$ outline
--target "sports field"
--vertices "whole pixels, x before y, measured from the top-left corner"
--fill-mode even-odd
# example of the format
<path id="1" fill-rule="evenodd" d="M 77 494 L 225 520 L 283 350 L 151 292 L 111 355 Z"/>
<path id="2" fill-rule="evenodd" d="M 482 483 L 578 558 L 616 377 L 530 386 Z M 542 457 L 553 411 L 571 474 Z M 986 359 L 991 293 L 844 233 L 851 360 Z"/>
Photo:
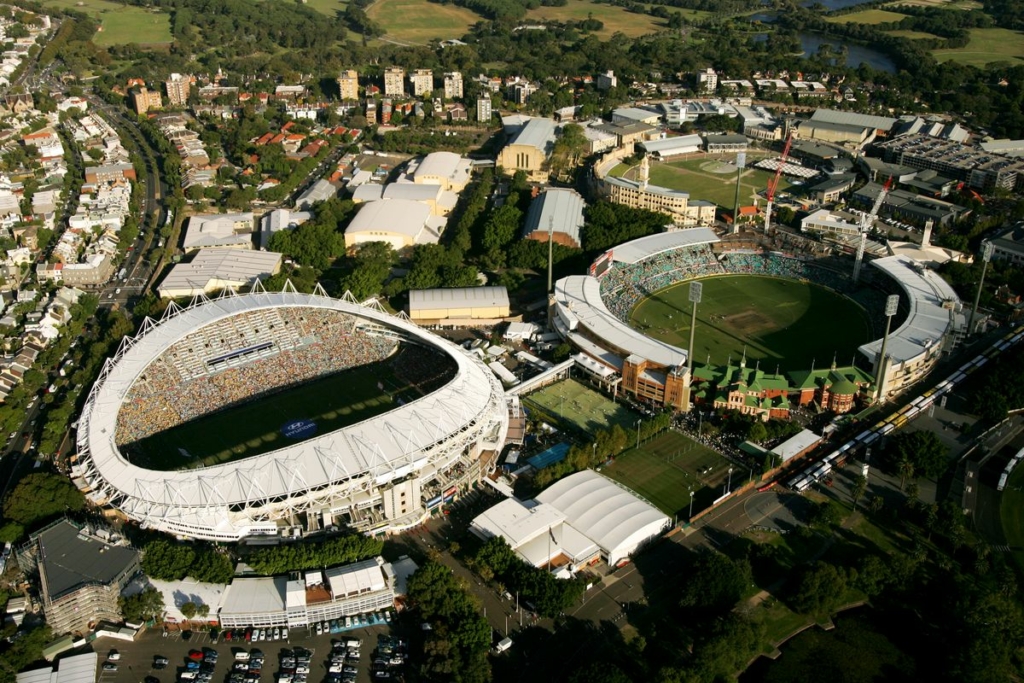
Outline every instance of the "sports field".
<path id="1" fill-rule="evenodd" d="M 826 21 L 833 23 L 853 23 L 871 25 L 899 22 L 907 16 L 896 12 L 879 9 L 870 9 L 848 14 L 827 18 Z"/>
<path id="2" fill-rule="evenodd" d="M 1000 516 L 1006 543 L 1011 549 L 1011 554 L 1020 568 L 1024 569 L 1024 467 L 1017 467 L 1010 475 L 1005 490 L 1000 494 Z"/>
<path id="3" fill-rule="evenodd" d="M 614 424 L 618 424 L 627 430 L 633 427 L 638 417 L 634 412 L 579 382 L 569 379 L 550 385 L 530 394 L 525 400 L 529 409 L 531 403 L 552 417 L 559 418 L 580 431 L 590 434 L 597 430 L 607 429 Z"/>
<path id="4" fill-rule="evenodd" d="M 64 9 L 71 9 L 88 14 L 100 22 L 100 29 L 92 39 L 98 46 L 107 46 L 134 43 L 141 45 L 162 45 L 172 42 L 172 36 L 170 32 L 170 14 L 104 0 L 44 0 L 43 6 Z"/>
<path id="5" fill-rule="evenodd" d="M 690 199 L 710 201 L 731 212 L 734 206 L 736 179 L 735 154 L 713 155 L 700 154 L 695 156 L 675 161 L 656 162 L 651 165 L 650 180 L 652 184 L 690 193 Z M 763 193 L 772 174 L 749 167 L 756 160 L 748 153 L 748 164 L 741 177 L 740 205 L 750 205 L 757 201 L 764 202 L 757 193 Z M 628 172 L 619 165 L 611 171 L 610 175 L 624 175 Z M 783 176 L 779 184 L 780 191 L 789 187 L 790 183 Z M 635 170 L 629 168 L 627 177 L 635 180 Z"/>
<path id="6" fill-rule="evenodd" d="M 467 9 L 449 4 L 442 4 L 420 0 L 376 0 L 367 10 L 367 15 L 386 30 L 386 39 L 413 44 L 425 45 L 432 39 L 457 39 L 465 35 L 471 26 L 482 20 L 482 17 Z"/>
<path id="7" fill-rule="evenodd" d="M 955 61 L 967 65 L 982 67 L 991 62 L 1002 61 L 1018 64 L 1024 57 L 1024 33 L 1003 28 L 980 28 L 969 30 L 970 38 L 966 47 L 934 50 L 931 52 L 938 62 Z"/>
<path id="8" fill-rule="evenodd" d="M 284 426 L 299 419 L 316 423 L 316 433 L 305 434 L 305 438 L 327 433 L 394 409 L 394 400 L 400 396 L 407 400 L 418 395 L 406 384 L 400 384 L 386 363 L 377 363 L 349 370 L 200 418 L 146 438 L 128 447 L 130 461 L 142 467 L 164 471 L 210 466 L 253 456 L 300 442 L 303 438 L 286 438 L 281 431 Z M 384 390 L 378 389 L 378 381 L 384 385 Z"/>
<path id="9" fill-rule="evenodd" d="M 690 491 L 694 491 L 693 513 L 709 506 L 724 493 L 730 464 L 725 458 L 685 435 L 674 431 L 668 431 L 641 445 L 639 449 L 631 449 L 616 457 L 613 463 L 602 468 L 602 473 L 625 485 L 669 515 L 678 515 L 681 520 L 689 517 Z M 748 473 L 734 470 L 732 480 L 733 488 L 747 481 Z"/>
<path id="10" fill-rule="evenodd" d="M 594 33 L 598 37 L 606 39 L 618 31 L 632 38 L 662 30 L 665 26 L 663 21 L 649 15 L 631 12 L 624 8 L 613 5 L 593 2 L 589 0 L 568 0 L 566 5 L 558 7 L 539 6 L 528 11 L 526 19 L 536 21 L 580 22 L 591 17 L 605 24 L 603 29 Z M 696 20 L 699 16 L 711 14 L 690 10 L 681 10 L 684 17 L 690 20 Z"/>
<path id="11" fill-rule="evenodd" d="M 737 363 L 745 351 L 748 364 L 761 360 L 763 370 L 774 372 L 777 364 L 787 370 L 787 360 L 797 368 L 807 367 L 813 359 L 817 367 L 830 363 L 834 356 L 841 365 L 853 358 L 859 345 L 869 341 L 871 326 L 865 311 L 856 303 L 821 286 L 792 280 L 753 275 L 727 275 L 704 279 L 702 301 L 699 305 L 694 350 L 695 361 L 705 362 L 709 356 L 713 364 Z M 688 347 L 691 311 L 688 299 L 689 283 L 680 283 L 655 293 L 638 304 L 631 314 L 630 324 L 652 337 L 683 348 Z"/>

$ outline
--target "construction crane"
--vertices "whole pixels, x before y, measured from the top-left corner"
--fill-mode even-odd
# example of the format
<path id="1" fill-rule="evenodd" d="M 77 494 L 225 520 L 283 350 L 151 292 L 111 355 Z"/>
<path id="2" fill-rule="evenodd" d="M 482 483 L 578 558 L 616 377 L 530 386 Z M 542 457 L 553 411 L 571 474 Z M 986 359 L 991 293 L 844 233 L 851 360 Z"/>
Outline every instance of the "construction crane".
<path id="1" fill-rule="evenodd" d="M 778 185 L 780 181 L 783 169 L 787 161 L 792 142 L 792 131 L 787 137 L 779 163 L 774 176 L 769 181 L 766 194 L 767 202 L 765 214 L 764 231 L 766 236 L 770 234 L 772 212 L 774 200 Z"/>
<path id="2" fill-rule="evenodd" d="M 862 266 L 863 258 L 866 245 L 867 235 L 877 216 L 879 210 L 892 185 L 893 178 L 891 175 L 886 181 L 875 200 L 870 213 L 866 213 L 862 216 L 860 228 L 860 239 L 856 254 L 854 269 L 852 278 L 854 283 L 858 282 Z"/>

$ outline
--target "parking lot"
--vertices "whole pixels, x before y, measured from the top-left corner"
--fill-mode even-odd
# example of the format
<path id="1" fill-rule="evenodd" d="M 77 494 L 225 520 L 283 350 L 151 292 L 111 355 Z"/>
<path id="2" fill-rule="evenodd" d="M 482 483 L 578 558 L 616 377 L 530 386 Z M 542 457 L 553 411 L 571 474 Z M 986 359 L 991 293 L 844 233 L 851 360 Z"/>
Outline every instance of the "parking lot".
<path id="1" fill-rule="evenodd" d="M 100 657 L 99 683 L 141 683 L 150 676 L 160 683 L 177 683 L 180 673 L 184 672 L 190 650 L 213 649 L 219 654 L 210 683 L 226 683 L 234 665 L 236 651 L 257 649 L 261 651 L 266 659 L 258 678 L 259 683 L 277 683 L 283 652 L 300 646 L 312 652 L 307 679 L 308 683 L 324 683 L 327 677 L 332 642 L 349 638 L 358 638 L 362 641 L 357 667 L 357 683 L 369 683 L 372 679 L 371 666 L 378 635 L 390 633 L 390 625 L 382 624 L 347 631 L 343 633 L 316 635 L 312 626 L 290 630 L 287 640 L 254 643 L 240 642 L 227 642 L 221 637 L 216 645 L 212 643 L 207 632 L 193 631 L 189 640 L 184 640 L 179 632 L 168 632 L 165 637 L 161 629 L 148 629 L 139 636 L 135 642 L 126 642 L 102 637 L 91 644 Z M 116 650 L 120 655 L 117 671 L 105 671 L 102 666 L 110 650 Z M 153 668 L 154 657 L 167 657 L 169 663 L 165 669 Z"/>

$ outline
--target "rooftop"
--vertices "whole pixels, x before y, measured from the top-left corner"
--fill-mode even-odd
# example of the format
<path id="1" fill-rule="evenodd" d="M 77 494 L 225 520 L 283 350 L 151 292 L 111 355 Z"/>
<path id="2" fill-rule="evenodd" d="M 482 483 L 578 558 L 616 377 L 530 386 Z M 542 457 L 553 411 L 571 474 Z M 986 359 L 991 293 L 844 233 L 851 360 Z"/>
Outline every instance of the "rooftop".
<path id="1" fill-rule="evenodd" d="M 524 236 L 539 231 L 546 233 L 549 229 L 567 235 L 578 245 L 580 244 L 580 231 L 584 223 L 584 211 L 586 204 L 582 197 L 573 189 L 563 188 L 548 188 L 533 200 L 529 208 L 524 225 Z"/>
<path id="2" fill-rule="evenodd" d="M 545 155 L 549 154 L 557 136 L 556 124 L 553 120 L 545 118 L 531 118 L 525 124 L 508 144 L 534 147 L 542 151 Z"/>
<path id="3" fill-rule="evenodd" d="M 38 533 L 35 538 L 39 545 L 39 564 L 46 591 L 51 601 L 87 585 L 108 585 L 129 566 L 138 560 L 138 552 L 131 547 L 111 545 L 95 536 L 88 535 L 70 522 L 63 520 Z"/>
<path id="4" fill-rule="evenodd" d="M 507 289 L 502 286 L 487 286 L 483 287 L 441 288 L 409 291 L 409 311 L 441 307 L 453 308 L 477 306 L 486 307 L 509 307 L 509 299 Z"/>

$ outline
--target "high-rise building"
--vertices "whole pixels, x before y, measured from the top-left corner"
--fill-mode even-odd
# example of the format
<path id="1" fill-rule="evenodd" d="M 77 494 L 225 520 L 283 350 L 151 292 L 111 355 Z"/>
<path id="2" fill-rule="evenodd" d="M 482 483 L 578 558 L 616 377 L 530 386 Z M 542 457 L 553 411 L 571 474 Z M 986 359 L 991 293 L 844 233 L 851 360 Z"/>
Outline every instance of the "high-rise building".
<path id="1" fill-rule="evenodd" d="M 413 96 L 417 97 L 430 96 L 433 91 L 433 72 L 429 69 L 416 69 L 410 74 L 409 79 Z"/>
<path id="2" fill-rule="evenodd" d="M 617 79 L 612 70 L 609 70 L 603 74 L 599 74 L 596 79 L 596 85 L 597 89 L 604 91 L 617 87 Z"/>
<path id="3" fill-rule="evenodd" d="M 713 68 L 708 67 L 705 70 L 697 72 L 697 90 L 704 93 L 713 93 L 717 90 L 718 80 L 718 76 Z"/>
<path id="4" fill-rule="evenodd" d="M 132 93 L 132 99 L 134 108 L 137 114 L 141 115 L 152 109 L 158 109 L 162 108 L 162 99 L 161 94 L 157 91 L 150 91 L 143 87 Z"/>
<path id="5" fill-rule="evenodd" d="M 477 121 L 486 123 L 490 122 L 492 115 L 492 103 L 489 96 L 482 96 L 477 101 Z"/>
<path id="6" fill-rule="evenodd" d="M 398 67 L 390 67 L 384 70 L 384 95 L 391 97 L 403 97 L 405 93 L 404 88 L 405 70 Z"/>
<path id="7" fill-rule="evenodd" d="M 445 99 L 461 99 L 464 95 L 462 74 L 459 72 L 448 72 L 444 74 L 444 95 Z"/>
<path id="8" fill-rule="evenodd" d="M 349 69 L 341 72 L 337 80 L 339 87 L 341 100 L 345 101 L 358 99 L 358 75 L 356 71 Z"/>
<path id="9" fill-rule="evenodd" d="M 165 83 L 167 95 L 170 106 L 186 106 L 190 91 L 191 81 L 188 77 L 178 73 L 172 73 L 169 78 Z"/>

